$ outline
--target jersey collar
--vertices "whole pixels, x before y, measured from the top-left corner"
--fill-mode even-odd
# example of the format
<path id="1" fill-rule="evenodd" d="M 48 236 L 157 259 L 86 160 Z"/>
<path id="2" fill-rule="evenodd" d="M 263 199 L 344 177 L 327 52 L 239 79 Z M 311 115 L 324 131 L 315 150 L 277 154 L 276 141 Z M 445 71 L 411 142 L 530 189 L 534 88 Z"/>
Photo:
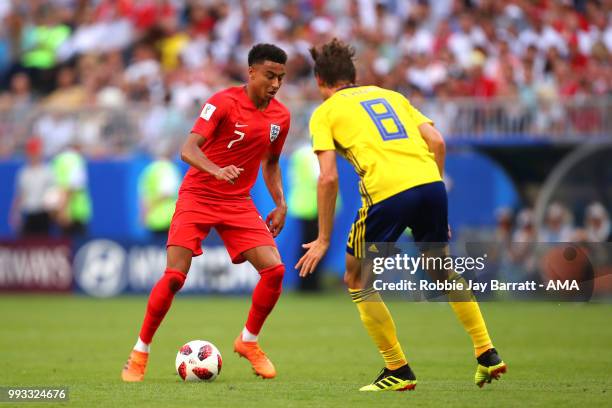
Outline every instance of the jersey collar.
<path id="1" fill-rule="evenodd" d="M 247 86 L 246 84 L 241 86 L 242 90 L 243 97 L 247 104 L 254 110 L 261 113 L 264 113 L 268 111 L 273 102 L 274 98 L 270 101 L 264 110 L 259 110 L 255 104 L 251 99 L 248 94 L 247 90 Z"/>
<path id="2" fill-rule="evenodd" d="M 359 87 L 359 85 L 353 84 L 348 84 L 350 85 L 346 85 L 342 87 L 338 88 L 336 92 L 351 88 Z"/>

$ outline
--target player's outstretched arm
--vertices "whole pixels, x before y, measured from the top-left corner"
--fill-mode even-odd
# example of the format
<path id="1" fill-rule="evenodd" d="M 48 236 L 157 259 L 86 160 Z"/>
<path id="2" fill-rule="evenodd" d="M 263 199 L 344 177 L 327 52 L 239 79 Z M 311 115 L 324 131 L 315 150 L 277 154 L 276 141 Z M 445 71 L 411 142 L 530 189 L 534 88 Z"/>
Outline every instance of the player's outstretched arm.
<path id="1" fill-rule="evenodd" d="M 441 134 L 434 126 L 429 123 L 422 123 L 418 128 L 423 138 L 427 144 L 431 152 L 434 153 L 435 158 L 441 177 L 444 177 L 444 169 L 446 150 L 445 142 Z"/>
<path id="2" fill-rule="evenodd" d="M 276 206 L 276 208 L 266 217 L 266 223 L 270 231 L 274 237 L 278 236 L 284 226 L 287 212 L 287 206 L 282 185 L 282 177 L 279 162 L 280 156 L 269 152 L 262 161 L 262 174 L 268 190 Z"/>
<path id="3" fill-rule="evenodd" d="M 317 152 L 320 168 L 320 173 L 317 186 L 317 197 L 319 228 L 318 236 L 316 240 L 302 245 L 307 251 L 294 267 L 300 271 L 299 276 L 304 277 L 313 272 L 325 254 L 330 244 L 335 209 L 338 190 L 338 177 L 335 152 L 334 150 L 327 150 Z"/>
<path id="4" fill-rule="evenodd" d="M 224 167 L 220 167 L 208 159 L 201 149 L 206 139 L 200 135 L 192 132 L 183 145 L 181 151 L 181 159 L 187 163 L 201 171 L 208 173 L 214 176 L 219 180 L 224 180 L 232 184 L 233 184 L 243 170 L 244 169 L 233 165 Z"/>

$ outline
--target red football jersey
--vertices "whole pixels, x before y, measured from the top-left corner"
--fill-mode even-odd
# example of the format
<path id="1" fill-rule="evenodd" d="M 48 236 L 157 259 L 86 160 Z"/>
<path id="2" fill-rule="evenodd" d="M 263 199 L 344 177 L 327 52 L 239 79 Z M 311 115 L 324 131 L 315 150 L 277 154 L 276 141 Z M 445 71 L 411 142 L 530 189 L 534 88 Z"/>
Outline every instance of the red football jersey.
<path id="1" fill-rule="evenodd" d="M 217 179 L 212 175 L 190 166 L 181 186 L 180 194 L 185 193 L 203 198 L 232 199 L 244 199 L 250 197 L 250 191 L 256 180 L 262 159 L 268 151 L 280 155 L 283 146 L 290 127 L 290 114 L 288 109 L 276 99 L 272 99 L 264 111 L 258 110 L 248 96 L 244 86 L 228 88 L 212 96 L 204 106 L 191 131 L 203 136 L 206 140 L 201 149 L 210 160 L 220 167 L 232 165 L 245 169 L 233 184 Z"/>

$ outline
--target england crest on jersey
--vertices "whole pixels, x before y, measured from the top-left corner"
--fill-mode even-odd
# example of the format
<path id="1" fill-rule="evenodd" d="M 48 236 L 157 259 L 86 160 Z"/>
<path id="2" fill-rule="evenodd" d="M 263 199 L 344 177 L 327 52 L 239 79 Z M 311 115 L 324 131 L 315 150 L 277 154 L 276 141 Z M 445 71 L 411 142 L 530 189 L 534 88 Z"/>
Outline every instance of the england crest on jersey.
<path id="1" fill-rule="evenodd" d="M 281 129 L 281 127 L 280 126 L 275 124 L 271 124 L 270 131 L 270 141 L 273 142 L 276 140 L 280 133 Z"/>

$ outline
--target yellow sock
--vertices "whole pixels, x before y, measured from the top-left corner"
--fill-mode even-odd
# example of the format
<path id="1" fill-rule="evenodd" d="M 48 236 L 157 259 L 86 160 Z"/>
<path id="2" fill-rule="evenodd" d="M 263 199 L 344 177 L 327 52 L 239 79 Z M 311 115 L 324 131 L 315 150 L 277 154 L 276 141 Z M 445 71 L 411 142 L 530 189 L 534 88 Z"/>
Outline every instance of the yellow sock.
<path id="1" fill-rule="evenodd" d="M 458 319 L 461 323 L 473 342 L 476 358 L 493 346 L 478 304 L 471 290 L 467 290 L 468 284 L 461 275 L 452 270 L 433 268 L 430 272 L 431 275 L 440 279 L 463 284 L 464 290 L 456 290 L 448 292 L 449 303 Z M 433 257 L 440 257 L 448 256 L 449 252 L 448 246 L 441 247 L 435 247 L 428 252 L 426 256 Z"/>
<path id="2" fill-rule="evenodd" d="M 460 290 L 449 292 L 449 302 L 455 314 L 472 340 L 476 357 L 493 347 L 492 343 L 478 304 L 473 294 L 470 290 Z M 456 273 L 452 272 L 450 280 L 463 283 L 463 287 L 467 288 L 468 285 L 462 277 Z"/>
<path id="3" fill-rule="evenodd" d="M 408 363 L 397 338 L 395 325 L 389 311 L 377 292 L 372 288 L 368 289 L 349 289 L 349 292 L 359 312 L 362 323 L 377 346 L 385 362 L 386 367 L 392 371 Z"/>
<path id="4" fill-rule="evenodd" d="M 487 330 L 484 320 L 480 311 L 478 303 L 475 301 L 460 301 L 458 302 L 449 302 L 455 314 L 472 340 L 474 347 L 476 357 L 493 347 L 492 343 Z"/>

